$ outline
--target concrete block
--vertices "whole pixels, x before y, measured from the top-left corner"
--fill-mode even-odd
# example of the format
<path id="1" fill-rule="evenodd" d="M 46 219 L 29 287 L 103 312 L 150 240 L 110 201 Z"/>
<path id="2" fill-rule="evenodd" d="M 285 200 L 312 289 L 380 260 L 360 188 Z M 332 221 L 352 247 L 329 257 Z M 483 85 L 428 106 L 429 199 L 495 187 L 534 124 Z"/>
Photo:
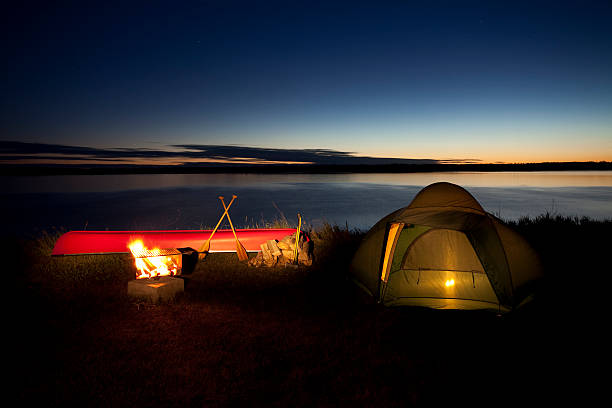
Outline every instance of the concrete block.
<path id="1" fill-rule="evenodd" d="M 127 290 L 128 292 L 128 296 L 140 298 L 148 300 L 154 303 L 165 302 L 173 300 L 178 293 L 184 292 L 184 283 L 183 279 L 165 276 L 158 279 L 138 279 L 129 281 Z"/>

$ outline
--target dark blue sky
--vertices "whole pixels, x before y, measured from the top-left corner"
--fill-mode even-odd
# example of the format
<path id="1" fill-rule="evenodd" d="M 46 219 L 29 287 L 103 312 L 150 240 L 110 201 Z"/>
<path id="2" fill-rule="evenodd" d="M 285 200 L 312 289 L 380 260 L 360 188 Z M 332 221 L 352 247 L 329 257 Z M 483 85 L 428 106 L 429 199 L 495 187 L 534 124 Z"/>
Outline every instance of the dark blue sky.
<path id="1" fill-rule="evenodd" d="M 612 160 L 612 10 L 609 2 L 330 2 L 253 2 L 211 1 L 207 2 L 146 2 L 85 6 L 86 2 L 28 2 L 2 13 L 3 76 L 0 106 L 1 140 L 107 148 L 177 149 L 168 145 L 232 145 L 286 149 L 329 149 L 364 156 L 428 159 L 477 159 L 485 161 Z"/>

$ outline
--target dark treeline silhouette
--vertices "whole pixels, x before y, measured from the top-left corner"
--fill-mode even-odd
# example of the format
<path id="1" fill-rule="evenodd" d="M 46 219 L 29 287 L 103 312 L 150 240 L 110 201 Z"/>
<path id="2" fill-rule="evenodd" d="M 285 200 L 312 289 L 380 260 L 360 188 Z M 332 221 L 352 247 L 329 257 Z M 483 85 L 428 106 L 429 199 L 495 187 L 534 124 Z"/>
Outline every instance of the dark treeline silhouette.
<path id="1" fill-rule="evenodd" d="M 91 175 L 114 174 L 199 174 L 222 173 L 305 174 L 358 173 L 407 173 L 430 172 L 454 172 L 465 171 L 488 172 L 517 171 L 553 171 L 612 170 L 612 162 L 543 162 L 541 163 L 494 163 L 448 164 L 444 163 L 424 164 L 339 165 L 324 165 L 320 164 L 304 165 L 242 165 L 210 164 L 197 166 L 189 165 L 144 166 L 136 165 L 42 165 L 38 166 L 13 164 L 7 165 L 0 165 L 0 174 L 5 175 Z"/>

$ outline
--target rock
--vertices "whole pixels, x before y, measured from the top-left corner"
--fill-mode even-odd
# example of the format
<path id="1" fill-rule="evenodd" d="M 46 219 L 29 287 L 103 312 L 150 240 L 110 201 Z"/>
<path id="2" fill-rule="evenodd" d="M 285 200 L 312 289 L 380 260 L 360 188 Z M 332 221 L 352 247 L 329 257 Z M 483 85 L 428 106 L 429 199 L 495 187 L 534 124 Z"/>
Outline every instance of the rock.
<path id="1" fill-rule="evenodd" d="M 312 241 L 300 240 L 300 244 L 298 248 L 298 263 L 308 266 L 311 266 L 313 261 L 312 255 L 313 251 L 312 250 L 313 248 Z"/>
<path id="2" fill-rule="evenodd" d="M 301 264 L 308 266 L 311 266 L 312 264 L 312 257 L 307 254 L 309 253 L 305 252 L 299 252 L 298 255 L 298 263 Z"/>

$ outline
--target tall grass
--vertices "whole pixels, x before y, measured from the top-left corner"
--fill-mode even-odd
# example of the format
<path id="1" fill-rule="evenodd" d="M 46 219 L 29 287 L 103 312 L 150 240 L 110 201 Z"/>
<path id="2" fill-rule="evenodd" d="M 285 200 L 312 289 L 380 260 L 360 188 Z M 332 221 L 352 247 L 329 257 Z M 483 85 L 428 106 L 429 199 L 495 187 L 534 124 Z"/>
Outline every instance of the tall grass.
<path id="1" fill-rule="evenodd" d="M 516 221 L 506 222 L 525 237 L 540 254 L 546 263 L 549 273 L 572 273 L 583 277 L 587 273 L 599 274 L 611 268 L 608 257 L 610 237 L 612 230 L 612 219 L 596 220 L 586 217 L 572 217 L 546 213 L 533 218 L 524 217 Z"/>
<path id="2" fill-rule="evenodd" d="M 608 255 L 610 235 L 612 231 L 612 220 L 596 220 L 585 217 L 569 217 L 548 213 L 534 217 L 524 217 L 514 221 L 504 221 L 524 236 L 540 254 L 544 261 L 549 276 L 558 275 L 595 273 L 600 274 L 609 269 Z M 51 257 L 51 252 L 57 240 L 65 230 L 58 229 L 51 231 L 43 231 L 37 237 L 30 239 L 4 237 L 2 242 L 12 255 L 10 259 L 14 270 L 28 279 L 39 281 L 54 281 L 67 283 L 82 281 L 92 281 L 99 282 L 124 280 L 130 276 L 132 261 L 130 255 L 102 255 Z M 315 263 L 311 269 L 318 271 L 325 269 L 327 274 L 335 275 L 344 273 L 364 234 L 363 231 L 326 223 L 316 228 L 305 220 L 302 225 L 302 229 L 314 243 Z M 268 221 L 264 220 L 243 226 L 249 228 L 287 228 L 296 226 L 284 216 Z"/>
<path id="3" fill-rule="evenodd" d="M 516 221 L 509 221 L 508 224 L 524 236 L 539 254 L 544 264 L 545 278 L 544 294 L 550 307 L 560 310 L 570 310 L 574 313 L 587 310 L 594 311 L 606 300 L 594 293 L 606 279 L 612 268 L 610 260 L 610 237 L 612 233 L 612 219 L 596 220 L 586 217 L 574 217 L 547 213 L 534 217 L 523 217 Z"/>

